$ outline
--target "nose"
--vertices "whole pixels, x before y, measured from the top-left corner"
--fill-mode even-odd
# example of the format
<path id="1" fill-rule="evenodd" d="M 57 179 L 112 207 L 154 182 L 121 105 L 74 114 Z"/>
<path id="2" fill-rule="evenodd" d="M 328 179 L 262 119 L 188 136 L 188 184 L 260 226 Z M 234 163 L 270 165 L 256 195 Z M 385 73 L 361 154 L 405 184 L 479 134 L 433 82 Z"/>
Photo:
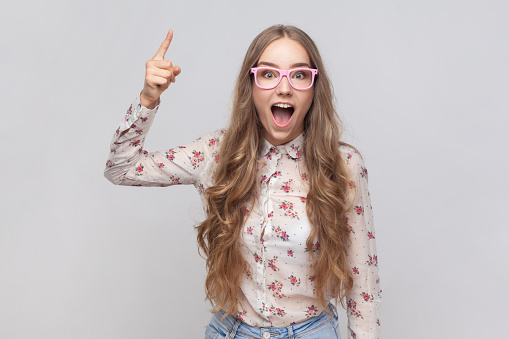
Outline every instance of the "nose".
<path id="1" fill-rule="evenodd" d="M 288 95 L 292 93 L 293 89 L 290 84 L 288 79 L 286 75 L 285 74 L 276 88 L 276 93 L 280 95 Z"/>

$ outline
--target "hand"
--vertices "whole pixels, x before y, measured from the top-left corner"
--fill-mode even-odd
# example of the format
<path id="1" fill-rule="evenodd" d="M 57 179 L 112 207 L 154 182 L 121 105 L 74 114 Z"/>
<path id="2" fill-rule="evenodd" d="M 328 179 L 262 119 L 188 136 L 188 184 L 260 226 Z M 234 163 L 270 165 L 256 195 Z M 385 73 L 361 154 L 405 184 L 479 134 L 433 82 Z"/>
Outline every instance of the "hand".
<path id="1" fill-rule="evenodd" d="M 161 94 L 168 88 L 170 84 L 175 82 L 175 78 L 180 74 L 181 70 L 179 66 L 174 66 L 170 60 L 164 60 L 164 57 L 170 45 L 173 35 L 173 31 L 170 29 L 165 39 L 162 43 L 159 49 L 152 59 L 146 62 L 146 73 L 144 87 L 140 95 L 140 100 L 142 105 L 150 109 L 154 108 Z"/>

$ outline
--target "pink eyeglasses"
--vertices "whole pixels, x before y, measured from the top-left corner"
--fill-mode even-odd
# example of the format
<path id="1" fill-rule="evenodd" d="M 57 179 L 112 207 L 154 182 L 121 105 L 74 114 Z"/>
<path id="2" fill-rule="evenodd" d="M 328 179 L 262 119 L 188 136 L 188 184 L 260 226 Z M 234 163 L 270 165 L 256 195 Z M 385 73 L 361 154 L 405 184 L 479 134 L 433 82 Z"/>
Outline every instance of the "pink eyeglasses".
<path id="1" fill-rule="evenodd" d="M 305 90 L 311 88 L 314 82 L 315 76 L 318 72 L 318 69 L 303 68 L 299 68 L 287 70 L 282 70 L 269 67 L 255 67 L 250 69 L 254 76 L 256 85 L 262 89 L 272 89 L 278 86 L 284 76 L 286 76 L 291 86 L 292 87 L 297 90 Z"/>

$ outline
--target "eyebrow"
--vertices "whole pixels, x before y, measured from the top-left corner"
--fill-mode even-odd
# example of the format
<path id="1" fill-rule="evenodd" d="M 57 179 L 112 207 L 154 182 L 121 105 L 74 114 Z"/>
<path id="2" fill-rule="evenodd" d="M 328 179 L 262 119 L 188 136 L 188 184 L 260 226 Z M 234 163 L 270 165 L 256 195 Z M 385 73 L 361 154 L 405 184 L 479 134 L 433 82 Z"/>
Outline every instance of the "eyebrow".
<path id="1" fill-rule="evenodd" d="M 263 65 L 275 68 L 279 68 L 278 65 L 277 65 L 273 63 L 264 61 L 260 61 L 259 63 L 258 61 L 258 66 L 259 66 Z M 290 66 L 290 68 L 294 68 L 303 67 L 311 68 L 311 66 L 309 64 L 305 63 L 295 63 Z"/>

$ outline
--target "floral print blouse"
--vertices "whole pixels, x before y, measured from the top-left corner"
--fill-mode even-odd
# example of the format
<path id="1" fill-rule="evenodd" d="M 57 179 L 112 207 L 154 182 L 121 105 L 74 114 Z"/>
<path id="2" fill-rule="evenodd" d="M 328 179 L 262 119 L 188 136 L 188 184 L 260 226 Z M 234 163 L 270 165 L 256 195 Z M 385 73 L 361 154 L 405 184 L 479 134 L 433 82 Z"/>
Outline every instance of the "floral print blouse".
<path id="1" fill-rule="evenodd" d="M 305 243 L 311 229 L 305 208 L 308 189 L 308 176 L 302 153 L 303 135 L 284 145 L 274 146 L 264 139 L 258 157 L 265 164 L 259 168 L 258 180 L 260 194 L 254 204 L 243 230 L 243 255 L 249 264 L 245 268 L 239 292 L 239 311 L 236 317 L 248 325 L 260 327 L 281 327 L 300 322 L 318 315 L 322 310 L 315 296 L 313 263 L 310 259 Z M 142 106 L 138 98 L 131 106 L 114 135 L 104 175 L 114 184 L 137 186 L 167 186 L 192 183 L 198 191 L 205 207 L 204 190 L 213 184 L 215 168 L 219 160 L 219 147 L 226 130 L 214 132 L 187 145 L 156 152 L 148 152 L 143 149 L 144 141 L 159 106 L 151 110 Z M 347 296 L 348 334 L 349 338 L 375 339 L 379 337 L 379 307 L 381 298 L 372 209 L 367 183 L 367 171 L 359 154 L 344 146 L 340 149 L 350 172 L 350 198 L 354 200 L 353 207 L 347 214 L 347 223 L 350 227 L 351 245 L 348 252 L 348 262 L 354 278 L 353 288 Z M 319 242 L 315 242 L 312 249 L 315 253 L 321 250 Z"/>

